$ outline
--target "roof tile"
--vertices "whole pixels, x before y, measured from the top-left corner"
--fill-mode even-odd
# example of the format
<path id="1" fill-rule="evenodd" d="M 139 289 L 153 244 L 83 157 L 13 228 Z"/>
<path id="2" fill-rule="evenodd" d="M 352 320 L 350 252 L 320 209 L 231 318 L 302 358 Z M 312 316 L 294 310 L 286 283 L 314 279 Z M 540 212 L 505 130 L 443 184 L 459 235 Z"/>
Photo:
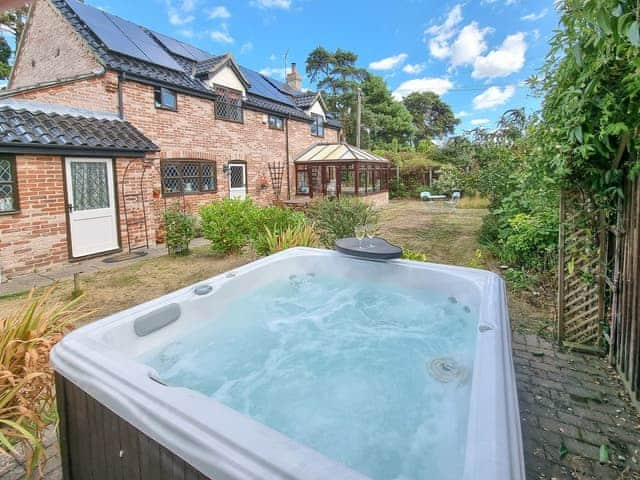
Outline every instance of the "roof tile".
<path id="1" fill-rule="evenodd" d="M 125 151 L 140 152 L 157 151 L 158 147 L 129 123 L 121 120 L 92 118 L 79 116 L 63 115 L 56 113 L 16 109 L 6 105 L 0 105 L 0 146 L 31 146 L 38 145 L 54 147 L 67 147 L 80 150 L 88 148 L 109 151 Z"/>

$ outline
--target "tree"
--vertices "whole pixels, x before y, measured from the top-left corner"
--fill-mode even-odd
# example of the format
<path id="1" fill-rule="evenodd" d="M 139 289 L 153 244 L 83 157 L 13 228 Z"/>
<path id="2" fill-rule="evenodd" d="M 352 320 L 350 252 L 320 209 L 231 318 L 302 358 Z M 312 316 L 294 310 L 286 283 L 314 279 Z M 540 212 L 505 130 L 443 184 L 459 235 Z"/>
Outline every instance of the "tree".
<path id="1" fill-rule="evenodd" d="M 28 16 L 29 6 L 26 5 L 18 9 L 8 11 L 0 14 L 0 30 L 8 33 L 14 37 L 16 48 L 19 43 Z M 10 44 L 5 37 L 0 36 L 0 80 L 4 80 L 10 75 L 11 67 L 9 63 L 12 55 Z"/>
<path id="2" fill-rule="evenodd" d="M 363 125 L 369 132 L 368 148 L 376 148 L 391 143 L 395 138 L 399 143 L 407 144 L 413 136 L 415 130 L 412 123 L 412 117 L 403 104 L 393 99 L 392 95 L 384 79 L 380 76 L 368 74 L 362 85 L 363 101 L 363 111 L 362 115 Z"/>
<path id="3" fill-rule="evenodd" d="M 323 95 L 329 110 L 338 114 L 343 125 L 344 132 L 347 137 L 354 137 L 354 121 L 350 117 L 355 109 L 356 93 L 357 88 L 362 82 L 367 74 L 366 70 L 356 67 L 357 54 L 346 50 L 338 49 L 334 52 L 330 52 L 320 45 L 308 55 L 306 62 L 306 73 L 310 80 L 315 83 Z"/>
<path id="4" fill-rule="evenodd" d="M 12 53 L 9 44 L 5 38 L 0 36 L 0 80 L 4 80 L 10 75 L 11 69 L 9 62 Z"/>
<path id="5" fill-rule="evenodd" d="M 417 136 L 418 140 L 424 140 L 438 138 L 453 133 L 460 120 L 456 118 L 448 104 L 442 101 L 438 95 L 432 92 L 414 92 L 403 99 L 403 104 L 412 115 L 417 132 Z"/>

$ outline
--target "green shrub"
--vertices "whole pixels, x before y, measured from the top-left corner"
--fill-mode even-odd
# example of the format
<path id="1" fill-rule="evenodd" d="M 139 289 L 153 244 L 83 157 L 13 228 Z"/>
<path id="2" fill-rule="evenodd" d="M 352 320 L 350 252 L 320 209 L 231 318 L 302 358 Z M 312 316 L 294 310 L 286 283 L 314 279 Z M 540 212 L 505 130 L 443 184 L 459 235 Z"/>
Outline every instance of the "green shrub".
<path id="1" fill-rule="evenodd" d="M 248 243 L 251 231 L 254 227 L 257 208 L 250 199 L 243 200 L 233 199 L 215 200 L 207 205 L 201 207 L 200 212 L 203 237 L 211 241 L 211 249 L 218 253 L 225 254 L 237 252 Z"/>
<path id="2" fill-rule="evenodd" d="M 262 208 L 248 199 L 243 200 L 225 199 L 220 201 L 215 201 L 201 208 L 201 221 L 203 236 L 211 241 L 211 247 L 213 251 L 224 254 L 235 253 L 251 242 L 257 253 L 263 255 L 269 253 L 269 248 L 265 236 L 265 228 L 274 234 L 278 234 L 290 227 L 299 227 L 305 224 L 305 216 L 300 212 L 273 206 Z"/>
<path id="3" fill-rule="evenodd" d="M 367 224 L 377 224 L 378 220 L 378 215 L 376 210 L 371 206 L 357 199 L 343 197 L 336 200 L 325 199 L 312 204 L 307 213 L 309 217 L 315 224 L 318 230 L 321 243 L 329 248 L 333 248 L 334 243 L 336 239 L 354 236 L 354 230 L 356 226 Z"/>
<path id="4" fill-rule="evenodd" d="M 169 254 L 174 255 L 185 255 L 189 253 L 189 243 L 194 238 L 196 222 L 194 216 L 179 210 L 178 208 L 172 207 L 164 212 L 164 223 L 166 231 L 166 238 Z"/>
<path id="5" fill-rule="evenodd" d="M 276 236 L 290 229 L 297 232 L 305 226 L 306 219 L 303 213 L 294 211 L 288 208 L 273 207 L 258 208 L 254 211 L 250 227 L 249 237 L 253 244 L 255 251 L 262 256 L 271 253 L 272 249 L 267 239 L 265 232 L 267 231 Z"/>
<path id="6" fill-rule="evenodd" d="M 266 254 L 272 254 L 289 248 L 298 247 L 314 247 L 318 246 L 318 238 L 313 225 L 304 224 L 290 225 L 283 230 L 278 232 L 273 231 L 265 226 L 265 231 L 261 238 L 261 242 L 264 246 Z"/>
<path id="7" fill-rule="evenodd" d="M 411 195 L 410 189 L 400 180 L 394 177 L 389 184 L 389 192 L 390 198 L 409 198 Z"/>

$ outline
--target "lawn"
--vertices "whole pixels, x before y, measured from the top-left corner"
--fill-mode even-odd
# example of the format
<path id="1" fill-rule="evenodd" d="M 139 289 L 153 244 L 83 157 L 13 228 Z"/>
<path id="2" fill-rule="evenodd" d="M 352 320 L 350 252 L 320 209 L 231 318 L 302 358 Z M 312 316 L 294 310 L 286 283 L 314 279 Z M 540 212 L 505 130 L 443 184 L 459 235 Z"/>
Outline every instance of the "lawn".
<path id="1" fill-rule="evenodd" d="M 236 267 L 252 260 L 250 256 L 236 256 L 222 257 L 210 252 L 207 247 L 198 247 L 187 257 L 161 257 L 144 259 L 136 263 L 81 276 L 82 304 L 93 312 L 84 322 L 91 321 L 138 304 Z M 478 244 L 477 235 L 486 209 L 451 209 L 446 204 L 405 200 L 393 201 L 381 210 L 380 235 L 405 248 L 425 253 L 430 262 L 491 269 L 503 273 L 493 258 Z M 548 336 L 552 333 L 553 301 L 543 290 L 525 284 L 509 288 L 509 300 L 513 326 L 520 331 Z M 71 298 L 73 283 L 69 280 L 59 283 L 55 296 L 62 298 Z M 8 306 L 22 296 L 0 297 L 0 307 Z"/>

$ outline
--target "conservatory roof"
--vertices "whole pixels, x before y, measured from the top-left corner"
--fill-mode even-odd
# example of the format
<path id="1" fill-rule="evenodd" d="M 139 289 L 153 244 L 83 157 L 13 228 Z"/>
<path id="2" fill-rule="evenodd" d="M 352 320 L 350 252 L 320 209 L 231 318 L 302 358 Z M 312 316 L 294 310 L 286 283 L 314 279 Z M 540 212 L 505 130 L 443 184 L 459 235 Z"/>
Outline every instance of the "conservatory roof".
<path id="1" fill-rule="evenodd" d="M 390 161 L 380 156 L 371 153 L 346 143 L 317 143 L 308 148 L 295 158 L 295 163 L 328 163 L 337 162 L 341 163 L 356 162 L 372 162 L 377 163 L 390 164 Z"/>

